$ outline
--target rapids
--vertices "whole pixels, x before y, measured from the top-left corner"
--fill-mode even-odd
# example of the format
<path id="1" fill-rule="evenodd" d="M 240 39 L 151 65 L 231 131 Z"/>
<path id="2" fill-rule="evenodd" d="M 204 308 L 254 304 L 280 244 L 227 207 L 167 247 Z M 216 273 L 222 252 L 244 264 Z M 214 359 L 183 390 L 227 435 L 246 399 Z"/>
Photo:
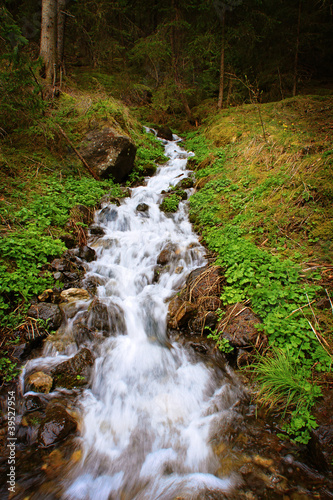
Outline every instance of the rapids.
<path id="1" fill-rule="evenodd" d="M 170 500 L 179 496 L 189 499 L 209 491 L 220 492 L 232 491 L 238 483 L 237 476 L 225 474 L 212 446 L 213 437 L 223 428 L 223 423 L 232 421 L 235 413 L 234 408 L 242 394 L 241 389 L 220 371 L 205 365 L 195 353 L 176 343 L 168 343 L 166 333 L 166 320 L 169 300 L 179 290 L 192 270 L 205 264 L 205 249 L 201 247 L 188 219 L 187 203 L 182 201 L 176 214 L 165 214 L 159 208 L 165 190 L 192 173 L 186 169 L 188 154 L 181 146 L 179 138 L 175 136 L 173 141 L 164 141 L 168 162 L 159 168 L 154 176 L 146 179 L 146 185 L 132 189 L 131 197 L 123 200 L 120 206 L 105 204 L 95 215 L 95 222 L 105 230 L 105 236 L 91 241 L 98 258 L 89 265 L 86 278 L 97 277 L 101 283 L 97 292 L 99 300 L 118 313 L 110 317 L 110 336 L 88 344 L 96 357 L 91 382 L 79 399 L 79 412 L 82 418 L 81 433 L 78 442 L 82 452 L 81 459 L 62 480 L 63 498 L 67 500 L 96 500 L 121 499 Z M 176 249 L 174 258 L 155 283 L 153 278 L 158 256 L 165 247 L 171 244 Z M 52 362 L 51 354 L 57 354 L 47 345 L 44 352 L 44 363 Z M 138 212 L 137 207 L 141 202 L 150 206 L 147 212 Z M 72 345 L 66 354 L 74 354 Z M 68 320 L 69 329 L 73 320 Z"/>

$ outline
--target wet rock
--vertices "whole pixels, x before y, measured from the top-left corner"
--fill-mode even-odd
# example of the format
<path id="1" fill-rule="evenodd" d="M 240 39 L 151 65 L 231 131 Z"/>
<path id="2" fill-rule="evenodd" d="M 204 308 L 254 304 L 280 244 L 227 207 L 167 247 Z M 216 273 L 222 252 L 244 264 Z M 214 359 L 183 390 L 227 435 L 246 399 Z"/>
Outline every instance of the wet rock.
<path id="1" fill-rule="evenodd" d="M 80 153 L 90 166 L 94 169 L 101 179 L 113 178 L 115 182 L 122 182 L 129 174 L 132 171 L 137 147 L 128 136 L 118 134 L 116 130 L 109 127 L 105 127 L 102 129 L 96 129 L 88 133 L 83 141 L 83 145 L 80 149 Z"/>
<path id="2" fill-rule="evenodd" d="M 111 304 L 107 305 L 95 299 L 89 311 L 88 327 L 92 330 L 102 331 L 105 336 L 112 335 L 116 333 L 125 333 L 126 329 L 124 320 L 123 313 L 117 305 Z"/>
<path id="3" fill-rule="evenodd" d="M 27 393 L 30 389 L 35 392 L 46 393 L 50 392 L 53 384 L 53 380 L 51 376 L 41 371 L 30 374 L 27 378 L 25 384 L 25 389 Z"/>
<path id="4" fill-rule="evenodd" d="M 46 412 L 46 415 L 42 422 L 38 432 L 38 443 L 41 448 L 46 448 L 52 446 L 61 441 L 77 430 L 77 424 L 73 417 L 59 404 L 48 405 Z"/>
<path id="5" fill-rule="evenodd" d="M 84 284 L 85 288 L 90 294 L 95 295 L 97 291 L 97 287 L 105 284 L 105 279 L 104 279 L 99 276 L 89 276 L 84 280 Z"/>
<path id="6" fill-rule="evenodd" d="M 256 327 L 260 321 L 252 312 L 249 308 L 245 307 L 241 304 L 237 304 L 227 307 L 225 316 L 219 325 L 218 330 L 223 328 L 223 338 L 227 339 L 233 347 L 242 348 L 255 345 L 259 333 Z"/>
<path id="7" fill-rule="evenodd" d="M 116 220 L 118 216 L 118 214 L 117 209 L 111 206 L 107 206 L 101 210 L 98 216 L 98 219 L 102 222 L 112 222 Z"/>
<path id="8" fill-rule="evenodd" d="M 60 297 L 62 302 L 70 302 L 84 300 L 89 300 L 91 297 L 88 291 L 84 289 L 78 288 L 72 288 L 65 290 L 60 293 Z"/>
<path id="9" fill-rule="evenodd" d="M 147 212 L 149 209 L 149 205 L 148 205 L 145 203 L 141 203 L 137 205 L 136 210 L 139 212 Z"/>
<path id="10" fill-rule="evenodd" d="M 47 401 L 46 401 L 41 397 L 37 395 L 30 395 L 25 397 L 24 402 L 23 409 L 25 413 L 35 412 L 36 411 L 45 410 L 45 409 L 47 405 Z"/>
<path id="11" fill-rule="evenodd" d="M 104 229 L 101 227 L 97 225 L 93 225 L 88 229 L 90 229 L 90 233 L 95 236 L 104 236 L 106 234 Z"/>
<path id="12" fill-rule="evenodd" d="M 170 328 L 177 329 L 187 324 L 190 319 L 195 315 L 196 310 L 196 306 L 187 301 L 183 302 L 182 300 L 178 301 L 178 297 L 170 302 L 169 306 L 168 325 Z M 179 307 L 177 308 L 178 303 Z"/>
<path id="13" fill-rule="evenodd" d="M 91 296 L 87 290 L 78 288 L 71 288 L 62 291 L 60 295 L 61 299 L 60 307 L 64 315 L 68 318 L 73 318 L 80 309 L 87 307 L 87 301 L 91 300 Z"/>
<path id="14" fill-rule="evenodd" d="M 198 343 L 190 342 L 188 345 L 197 352 L 198 352 L 201 354 L 206 354 L 208 350 L 208 347 L 204 344 L 202 343 Z"/>
<path id="15" fill-rule="evenodd" d="M 157 264 L 162 265 L 162 266 L 168 264 L 172 259 L 172 258 L 176 253 L 176 249 L 175 245 L 171 244 L 167 244 L 165 248 L 161 251 L 157 259 Z"/>
<path id="16" fill-rule="evenodd" d="M 190 300 L 195 301 L 203 297 L 211 296 L 219 297 L 221 293 L 222 289 L 222 284 L 221 269 L 217 266 L 205 266 L 200 268 L 193 270 L 189 275 L 186 282 L 187 290 L 187 295 L 189 296 Z"/>
<path id="17" fill-rule="evenodd" d="M 53 276 L 56 281 L 64 282 L 62 281 L 64 281 L 64 277 L 63 273 L 59 272 L 55 272 L 54 274 L 53 272 Z"/>
<path id="18" fill-rule="evenodd" d="M 152 176 L 156 173 L 157 167 L 155 164 L 151 163 L 147 164 L 143 167 L 143 169 L 142 174 L 145 176 Z"/>
<path id="19" fill-rule="evenodd" d="M 87 341 L 91 341 L 94 337 L 94 333 L 88 326 L 88 314 L 86 311 L 84 314 L 74 320 L 72 328 L 73 337 L 78 347 Z"/>
<path id="20" fill-rule="evenodd" d="M 94 359 L 90 350 L 86 348 L 82 348 L 75 356 L 65 361 L 56 366 L 51 372 L 54 381 L 55 387 L 63 387 L 69 389 L 86 385 L 89 379 L 90 373 L 90 369 L 94 362 Z"/>
<path id="21" fill-rule="evenodd" d="M 100 202 L 101 206 L 103 204 L 113 204 L 117 206 L 117 207 L 120 206 L 120 202 L 119 198 L 118 198 L 114 196 L 109 195 L 111 194 L 106 194 L 101 198 Z"/>
<path id="22" fill-rule="evenodd" d="M 30 307 L 27 313 L 27 316 L 36 319 L 41 319 L 47 323 L 47 328 L 51 330 L 55 330 L 59 328 L 62 322 L 62 314 L 60 309 L 58 305 L 49 303 L 42 302 L 42 303 L 37 304 Z"/>
<path id="23" fill-rule="evenodd" d="M 237 367 L 240 368 L 249 365 L 251 360 L 251 357 L 249 352 L 243 349 L 239 349 L 237 353 L 237 361 L 236 359 Z"/>
<path id="24" fill-rule="evenodd" d="M 172 132 L 170 128 L 166 126 L 161 126 L 163 127 L 158 127 L 157 132 L 157 137 L 158 137 L 171 141 L 173 140 L 173 136 Z"/>
<path id="25" fill-rule="evenodd" d="M 67 272 L 71 270 L 70 263 L 69 261 L 64 258 L 57 258 L 52 261 L 51 264 L 52 269 L 57 272 Z"/>
<path id="26" fill-rule="evenodd" d="M 96 260 L 96 254 L 95 250 L 90 247 L 85 245 L 85 246 L 80 247 L 78 252 L 77 255 L 80 259 L 84 260 L 87 262 L 91 262 L 94 260 Z"/>
<path id="27" fill-rule="evenodd" d="M 170 266 L 166 265 L 162 266 L 163 265 L 158 265 L 154 267 L 153 283 L 157 283 L 162 275 L 170 271 Z"/>

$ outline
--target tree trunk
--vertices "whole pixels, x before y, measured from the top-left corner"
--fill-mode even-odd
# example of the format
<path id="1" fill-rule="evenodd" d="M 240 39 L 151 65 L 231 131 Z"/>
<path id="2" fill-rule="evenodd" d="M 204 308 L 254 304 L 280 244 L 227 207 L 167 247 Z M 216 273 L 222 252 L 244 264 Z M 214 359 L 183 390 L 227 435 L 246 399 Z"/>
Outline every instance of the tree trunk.
<path id="1" fill-rule="evenodd" d="M 301 13 L 301 0 L 299 0 L 298 16 L 297 31 L 296 46 L 295 50 L 294 71 L 293 93 L 293 96 L 296 96 L 297 90 L 297 84 L 298 64 L 299 45 L 300 37 L 300 33 Z"/>
<path id="2" fill-rule="evenodd" d="M 225 12 L 223 13 L 222 22 L 222 35 L 221 50 L 220 71 L 219 93 L 218 100 L 218 109 L 221 109 L 223 105 L 224 82 L 225 66 Z"/>
<path id="3" fill-rule="evenodd" d="M 56 34 L 57 30 L 57 0 L 42 0 L 41 40 L 40 45 L 40 56 L 44 64 L 46 81 L 51 84 L 55 77 L 56 59 L 56 42 L 57 38 Z"/>
<path id="4" fill-rule="evenodd" d="M 57 61 L 58 67 L 62 68 L 63 64 L 64 56 L 64 44 L 65 22 L 66 16 L 64 12 L 66 5 L 66 0 L 58 0 L 57 3 Z"/>

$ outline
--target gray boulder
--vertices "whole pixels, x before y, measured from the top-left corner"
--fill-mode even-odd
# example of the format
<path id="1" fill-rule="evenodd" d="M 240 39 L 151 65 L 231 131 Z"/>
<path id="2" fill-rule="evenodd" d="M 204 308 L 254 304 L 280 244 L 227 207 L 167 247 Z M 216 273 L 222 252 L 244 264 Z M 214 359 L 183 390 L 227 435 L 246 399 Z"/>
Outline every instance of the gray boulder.
<path id="1" fill-rule="evenodd" d="M 106 127 L 101 130 L 96 129 L 87 134 L 80 149 L 80 153 L 86 161 L 96 172 L 100 178 L 105 179 L 112 177 L 117 182 L 122 182 L 129 174 L 132 171 L 137 147 L 128 136 L 121 135 L 115 130 L 109 127 Z"/>

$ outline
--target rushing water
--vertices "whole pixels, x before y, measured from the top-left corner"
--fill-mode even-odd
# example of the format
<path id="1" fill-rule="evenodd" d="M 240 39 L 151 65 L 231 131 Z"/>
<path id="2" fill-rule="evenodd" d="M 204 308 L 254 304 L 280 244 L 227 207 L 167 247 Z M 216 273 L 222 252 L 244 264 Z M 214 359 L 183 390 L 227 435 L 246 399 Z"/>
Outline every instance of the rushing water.
<path id="1" fill-rule="evenodd" d="M 166 321 L 168 301 L 183 285 L 190 271 L 205 264 L 204 249 L 200 246 L 188 220 L 186 202 L 181 202 L 177 214 L 167 215 L 158 209 L 162 198 L 161 192 L 191 173 L 185 168 L 189 154 L 180 147 L 178 137 L 173 141 L 165 141 L 165 151 L 170 160 L 158 169 L 156 175 L 148 179 L 146 185 L 133 189 L 131 197 L 123 200 L 120 206 L 106 204 L 96 215 L 96 222 L 104 228 L 106 234 L 92 243 L 97 253 L 97 260 L 90 264 L 87 277 L 95 276 L 104 284 L 98 287 L 98 299 L 107 305 L 109 310 L 118 312 L 110 316 L 111 336 L 93 343 L 96 359 L 91 381 L 80 400 L 80 411 L 83 419 L 80 443 L 83 454 L 81 460 L 64 479 L 64 498 L 68 500 L 97 500 L 120 499 L 170 500 L 179 496 L 195 499 L 203 491 L 225 492 L 234 489 L 238 478 L 225 475 L 211 445 L 212 438 L 223 426 L 223 422 L 232 420 L 235 405 L 240 395 L 228 378 L 218 371 L 206 366 L 195 353 L 176 343 L 170 345 L 166 338 Z M 155 284 L 153 277 L 158 255 L 169 244 L 173 244 L 176 249 L 174 258 Z M 138 212 L 137 207 L 141 202 L 150 206 L 147 212 Z"/>

